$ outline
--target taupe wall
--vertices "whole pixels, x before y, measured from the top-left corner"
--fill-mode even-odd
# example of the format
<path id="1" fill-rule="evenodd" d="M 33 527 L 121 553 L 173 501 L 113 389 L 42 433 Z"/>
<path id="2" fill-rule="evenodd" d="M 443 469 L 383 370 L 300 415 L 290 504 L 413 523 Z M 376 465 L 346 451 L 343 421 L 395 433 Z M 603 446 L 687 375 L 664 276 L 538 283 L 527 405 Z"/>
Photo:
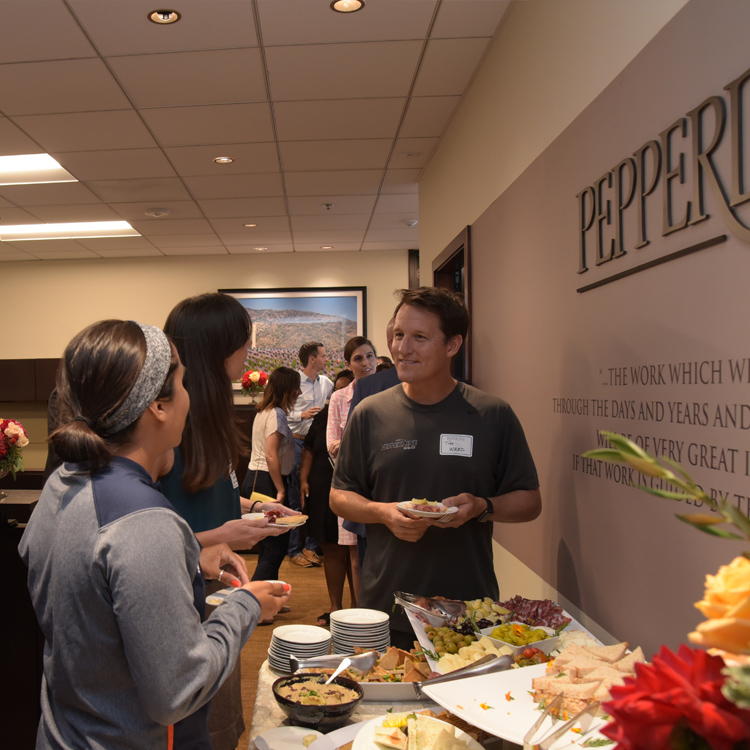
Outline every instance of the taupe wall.
<path id="1" fill-rule="evenodd" d="M 578 193 L 711 95 L 727 97 L 723 87 L 750 67 L 745 34 L 750 25 L 750 5 L 724 1 L 719 15 L 713 2 L 691 2 L 473 225 L 475 384 L 510 400 L 523 423 L 538 465 L 545 504 L 542 518 L 529 525 L 497 528 L 496 539 L 514 556 L 613 635 L 654 652 L 662 642 L 676 646 L 701 618 L 691 604 L 701 598 L 704 576 L 731 560 L 745 545 L 704 536 L 675 519 L 674 512 L 689 512 L 692 508 L 653 498 L 622 484 L 576 469 L 575 456 L 596 445 L 597 429 L 613 429 L 647 439 L 669 439 L 682 446 L 681 461 L 704 487 L 743 497 L 750 495 L 745 451 L 750 450 L 749 429 L 725 427 L 715 419 L 715 410 L 750 403 L 749 360 L 742 383 L 731 381 L 730 362 L 749 358 L 747 322 L 750 312 L 746 284 L 750 270 L 750 246 L 729 232 L 709 189 L 706 193 L 707 220 L 661 238 L 663 179 L 647 202 L 649 246 L 635 250 L 635 207 L 626 210 L 625 257 L 578 275 Z M 726 242 L 580 295 L 580 286 L 721 234 L 729 235 Z M 670 381 L 669 365 L 706 361 L 720 364 L 712 383 L 692 385 Z M 677 221 L 691 197 L 690 132 L 676 143 L 674 161 L 685 150 L 686 186 L 675 185 L 674 212 Z M 634 386 L 631 368 L 654 365 L 666 382 Z M 554 398 L 583 399 L 589 414 L 563 414 L 555 410 Z M 706 405 L 707 427 L 688 421 L 676 403 Z M 714 160 L 728 182 L 730 141 L 726 133 Z M 700 452 L 713 449 L 736 464 L 700 466 Z M 638 418 L 640 404 L 661 403 L 666 414 L 659 420 Z M 634 402 L 635 413 L 624 418 L 613 403 Z M 624 367 L 628 384 L 618 385 L 611 370 Z M 515 582 L 501 577 L 501 593 L 513 595 Z M 608 415 L 594 415 L 595 400 L 608 403 Z M 750 94 L 745 93 L 745 114 L 750 110 Z M 612 227 L 604 225 L 605 238 L 612 237 Z M 713 127 L 710 117 L 706 125 L 709 140 Z M 748 224 L 747 205 L 739 209 Z"/>

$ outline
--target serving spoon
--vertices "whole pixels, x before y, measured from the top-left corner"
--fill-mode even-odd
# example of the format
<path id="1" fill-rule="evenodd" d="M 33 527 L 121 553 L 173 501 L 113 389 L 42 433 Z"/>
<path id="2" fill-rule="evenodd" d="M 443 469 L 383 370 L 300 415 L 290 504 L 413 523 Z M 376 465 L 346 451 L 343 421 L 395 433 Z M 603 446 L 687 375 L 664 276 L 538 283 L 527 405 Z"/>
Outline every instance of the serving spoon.
<path id="1" fill-rule="evenodd" d="M 344 670 L 352 664 L 352 659 L 347 657 L 343 659 L 339 665 L 335 670 L 330 677 L 324 684 L 325 685 L 332 683 L 335 678 Z"/>
<path id="2" fill-rule="evenodd" d="M 377 651 L 374 650 L 361 654 L 345 657 L 338 655 L 331 655 L 315 657 L 310 657 L 306 659 L 301 659 L 291 655 L 289 659 L 292 671 L 296 672 L 301 669 L 310 668 L 334 668 L 339 666 L 344 658 L 349 658 L 351 666 L 360 671 L 366 671 L 372 668 L 380 655 Z"/>

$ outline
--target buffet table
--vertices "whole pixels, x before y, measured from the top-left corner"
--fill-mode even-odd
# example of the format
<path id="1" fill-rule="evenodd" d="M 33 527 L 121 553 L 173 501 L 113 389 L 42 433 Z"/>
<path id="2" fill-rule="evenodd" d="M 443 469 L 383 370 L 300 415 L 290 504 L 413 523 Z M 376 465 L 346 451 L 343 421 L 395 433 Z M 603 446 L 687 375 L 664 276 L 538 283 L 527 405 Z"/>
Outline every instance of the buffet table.
<path id="1" fill-rule="evenodd" d="M 249 735 L 248 750 L 256 750 L 256 737 L 271 729 L 289 725 L 289 721 L 274 699 L 271 688 L 274 681 L 281 675 L 274 672 L 265 661 L 261 667 L 258 678 L 256 698 Z M 398 712 L 419 711 L 429 709 L 437 713 L 444 711 L 441 707 L 431 701 L 400 702 L 395 704 L 380 701 L 376 702 L 362 700 L 347 724 L 351 725 L 383 715 L 391 708 Z M 491 736 L 481 742 L 489 750 L 511 750 L 518 746 Z"/>

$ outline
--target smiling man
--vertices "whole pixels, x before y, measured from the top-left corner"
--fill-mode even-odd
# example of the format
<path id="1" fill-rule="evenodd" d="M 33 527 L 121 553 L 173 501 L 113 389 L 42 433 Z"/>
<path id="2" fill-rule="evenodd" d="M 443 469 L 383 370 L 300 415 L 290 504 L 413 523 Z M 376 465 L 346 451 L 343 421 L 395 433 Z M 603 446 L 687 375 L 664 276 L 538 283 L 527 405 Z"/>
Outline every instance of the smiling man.
<path id="1" fill-rule="evenodd" d="M 541 499 L 535 466 L 519 421 L 507 402 L 453 379 L 450 365 L 467 335 L 469 315 L 459 295 L 431 286 L 414 290 L 401 290 L 395 316 L 393 354 L 401 384 L 364 400 L 353 413 L 344 435 L 331 489 L 331 508 L 343 518 L 367 524 L 368 544 L 358 606 L 391 612 L 394 591 L 462 599 L 499 596 L 492 555 L 492 522 L 515 523 L 531 521 L 541 513 Z M 408 516 L 397 508 L 397 503 L 420 497 L 458 507 L 448 524 Z M 414 636 L 404 615 L 391 615 L 391 634 L 394 645 L 408 647 Z"/>

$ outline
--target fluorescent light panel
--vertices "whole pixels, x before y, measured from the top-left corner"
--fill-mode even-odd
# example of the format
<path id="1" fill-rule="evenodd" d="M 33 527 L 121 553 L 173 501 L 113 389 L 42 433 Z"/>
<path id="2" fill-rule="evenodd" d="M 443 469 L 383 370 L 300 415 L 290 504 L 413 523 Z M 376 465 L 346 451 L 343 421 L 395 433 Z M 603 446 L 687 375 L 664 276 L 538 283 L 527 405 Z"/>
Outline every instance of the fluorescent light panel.
<path id="1" fill-rule="evenodd" d="M 77 182 L 76 178 L 66 170 L 62 168 L 58 162 L 47 154 L 36 154 L 0 156 L 0 185 L 38 184 L 45 183 Z"/>
<path id="2" fill-rule="evenodd" d="M 33 240 L 75 239 L 82 238 L 113 237 L 141 236 L 127 221 L 111 221 L 109 222 L 86 222 L 47 224 L 15 225 L 0 225 L 0 241 L 7 242 L 15 242 Z"/>

